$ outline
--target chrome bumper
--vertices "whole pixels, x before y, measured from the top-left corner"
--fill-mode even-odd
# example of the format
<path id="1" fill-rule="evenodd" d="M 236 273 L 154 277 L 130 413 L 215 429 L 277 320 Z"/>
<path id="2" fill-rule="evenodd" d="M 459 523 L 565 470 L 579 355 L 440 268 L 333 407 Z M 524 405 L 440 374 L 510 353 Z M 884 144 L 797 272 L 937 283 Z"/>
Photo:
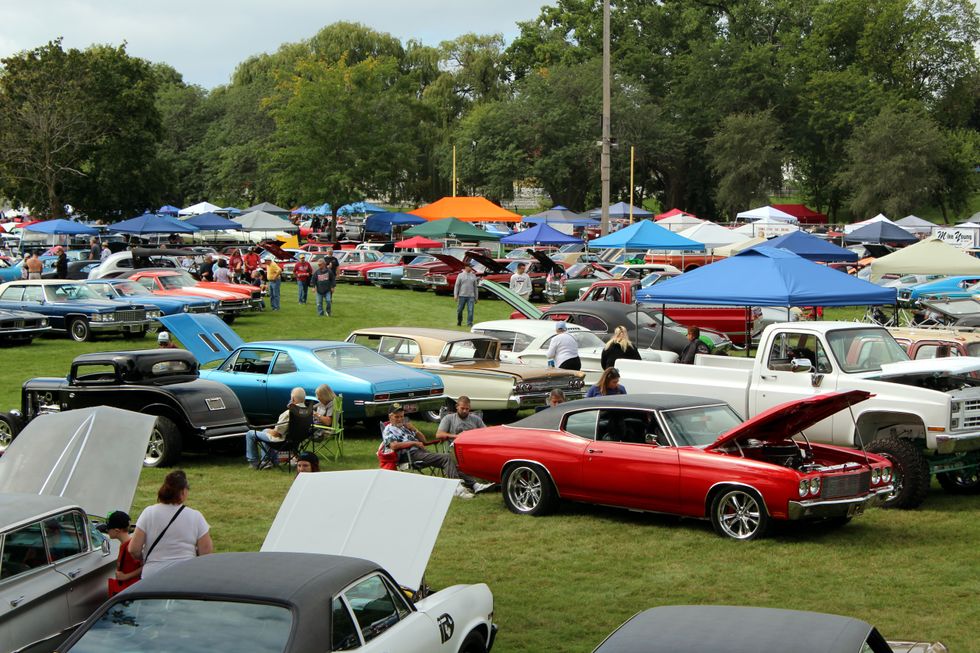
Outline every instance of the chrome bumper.
<path id="1" fill-rule="evenodd" d="M 952 433 L 942 433 L 935 435 L 935 447 L 937 452 L 941 454 L 945 454 L 970 451 L 980 449 L 980 432 L 958 434 Z"/>
<path id="2" fill-rule="evenodd" d="M 428 395 L 423 397 L 407 398 L 402 398 L 385 401 L 361 401 L 355 400 L 354 404 L 356 408 L 362 408 L 366 417 L 383 417 L 388 415 L 390 407 L 394 404 L 399 404 L 406 407 L 410 404 L 417 406 L 414 412 L 433 411 L 438 411 L 446 405 L 446 395 L 441 394 L 439 395 Z"/>
<path id="3" fill-rule="evenodd" d="M 148 320 L 136 321 L 114 322 L 98 322 L 90 321 L 88 324 L 90 329 L 94 331 L 116 331 L 118 332 L 125 331 L 129 332 L 148 329 L 154 322 L 153 318 Z"/>
<path id="4" fill-rule="evenodd" d="M 420 288 L 427 289 L 429 286 L 427 282 L 423 279 L 405 279 L 404 276 L 401 280 L 401 285 L 411 288 Z"/>
<path id="5" fill-rule="evenodd" d="M 524 408 L 534 407 L 546 405 L 551 392 L 551 389 L 546 392 L 525 393 L 518 395 L 512 395 L 508 401 L 508 409 L 514 410 Z M 562 391 L 565 396 L 566 401 L 570 401 L 584 398 L 587 391 L 585 387 L 575 389 L 570 389 L 556 388 Z"/>
<path id="6" fill-rule="evenodd" d="M 38 327 L 0 328 L 0 338 L 10 337 L 11 338 L 16 338 L 30 336 L 51 331 L 51 326 L 44 326 L 42 327 Z"/>
<path id="7" fill-rule="evenodd" d="M 870 490 L 868 494 L 861 497 L 854 497 L 826 500 L 817 499 L 798 501 L 788 501 L 788 519 L 793 520 L 816 518 L 852 516 L 860 514 L 867 508 L 879 505 L 882 501 L 883 497 L 894 490 L 892 484 Z"/>

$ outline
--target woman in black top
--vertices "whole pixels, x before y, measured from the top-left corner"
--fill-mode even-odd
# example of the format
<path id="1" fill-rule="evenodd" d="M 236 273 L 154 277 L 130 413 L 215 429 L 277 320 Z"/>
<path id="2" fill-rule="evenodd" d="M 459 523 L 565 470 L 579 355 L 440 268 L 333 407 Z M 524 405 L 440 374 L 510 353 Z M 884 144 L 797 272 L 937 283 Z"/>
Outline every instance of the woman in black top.
<path id="1" fill-rule="evenodd" d="M 622 326 L 617 326 L 612 337 L 606 344 L 601 355 L 601 363 L 603 370 L 607 369 L 615 366 L 617 361 L 621 359 L 641 360 L 641 357 L 636 347 L 632 344 L 624 327 Z"/>

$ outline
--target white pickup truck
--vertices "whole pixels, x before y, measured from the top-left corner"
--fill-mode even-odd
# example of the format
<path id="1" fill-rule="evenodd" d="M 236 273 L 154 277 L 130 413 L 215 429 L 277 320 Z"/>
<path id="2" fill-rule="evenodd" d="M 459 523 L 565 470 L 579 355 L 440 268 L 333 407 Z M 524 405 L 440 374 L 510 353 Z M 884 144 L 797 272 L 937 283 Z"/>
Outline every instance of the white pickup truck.
<path id="1" fill-rule="evenodd" d="M 817 394 L 858 389 L 874 393 L 874 397 L 815 425 L 804 434 L 813 441 L 864 448 L 891 458 L 896 470 L 896 491 L 884 505 L 888 507 L 915 508 L 925 499 L 933 473 L 945 490 L 955 493 L 978 493 L 980 483 L 980 357 L 963 357 L 911 360 L 885 328 L 849 322 L 794 322 L 772 324 L 763 331 L 756 358 L 699 355 L 694 365 L 625 360 L 617 361 L 623 384 L 631 392 L 657 392 L 710 396 L 725 400 L 747 419 L 781 403 Z"/>

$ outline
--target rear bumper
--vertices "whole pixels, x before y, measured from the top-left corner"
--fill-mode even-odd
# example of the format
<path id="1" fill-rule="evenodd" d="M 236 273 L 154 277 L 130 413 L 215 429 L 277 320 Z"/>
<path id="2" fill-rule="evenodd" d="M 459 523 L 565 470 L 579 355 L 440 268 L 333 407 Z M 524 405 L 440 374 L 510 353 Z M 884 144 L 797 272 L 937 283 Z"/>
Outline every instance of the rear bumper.
<path id="1" fill-rule="evenodd" d="M 363 409 L 365 417 L 383 417 L 388 415 L 390 407 L 394 404 L 399 404 L 406 407 L 413 405 L 417 408 L 413 411 L 408 412 L 438 411 L 446 405 L 446 397 L 444 394 L 412 398 L 402 398 L 386 401 L 362 401 L 354 400 L 355 408 Z"/>
<path id="2" fill-rule="evenodd" d="M 232 425 L 211 427 L 197 427 L 198 434 L 206 441 L 231 438 L 244 436 L 249 427 L 246 423 Z"/>
<path id="3" fill-rule="evenodd" d="M 490 627 L 490 633 L 486 648 L 487 653 L 490 653 L 492 649 L 499 628 L 497 624 L 493 623 Z"/>
<path id="4" fill-rule="evenodd" d="M 798 501 L 788 501 L 788 519 L 792 520 L 833 517 L 848 517 L 860 514 L 867 508 L 879 505 L 887 494 L 893 491 L 893 486 L 889 485 L 870 490 L 868 494 L 860 497 L 851 497 L 838 499 L 824 500 L 819 499 Z"/>
<path id="5" fill-rule="evenodd" d="M 950 433 L 940 433 L 935 436 L 935 448 L 938 453 L 943 454 L 965 452 L 980 449 L 980 432 L 958 434 Z"/>

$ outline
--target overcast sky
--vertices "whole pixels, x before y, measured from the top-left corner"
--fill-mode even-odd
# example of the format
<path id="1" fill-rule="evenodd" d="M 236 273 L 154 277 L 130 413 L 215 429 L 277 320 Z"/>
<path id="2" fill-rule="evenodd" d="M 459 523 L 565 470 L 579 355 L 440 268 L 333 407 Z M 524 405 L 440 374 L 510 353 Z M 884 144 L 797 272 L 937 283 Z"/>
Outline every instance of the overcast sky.
<path id="1" fill-rule="evenodd" d="M 309 38 L 324 26 L 337 21 L 355 21 L 405 40 L 413 38 L 432 45 L 468 32 L 502 33 L 509 42 L 517 34 L 516 22 L 535 18 L 544 0 L 239 0 L 220 2 L 212 0 L 176 0 L 149 2 L 142 0 L 0 0 L 0 57 L 38 46 L 60 36 L 68 47 L 84 48 L 93 43 L 127 44 L 127 51 L 134 56 L 169 64 L 183 74 L 185 81 L 209 88 L 228 82 L 236 65 L 250 55 L 277 50 L 280 44 Z"/>

